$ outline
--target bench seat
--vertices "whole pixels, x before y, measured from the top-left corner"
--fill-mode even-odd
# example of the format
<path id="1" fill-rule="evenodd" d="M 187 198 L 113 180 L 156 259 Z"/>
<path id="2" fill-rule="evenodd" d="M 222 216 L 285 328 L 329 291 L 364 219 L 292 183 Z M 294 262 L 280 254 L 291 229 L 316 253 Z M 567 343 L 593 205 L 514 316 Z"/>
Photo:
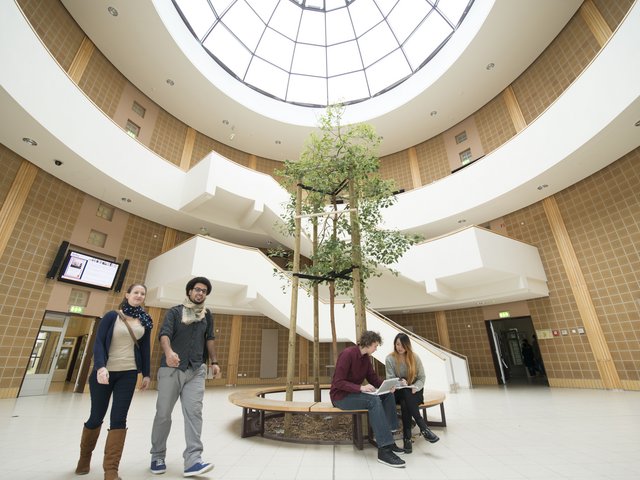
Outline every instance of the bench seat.
<path id="1" fill-rule="evenodd" d="M 300 401 L 289 401 L 265 398 L 266 394 L 286 392 L 286 386 L 273 386 L 271 387 L 261 387 L 239 390 L 229 395 L 229 401 L 235 405 L 242 407 L 242 421 L 241 438 L 258 435 L 265 437 L 265 421 L 276 416 L 281 416 L 287 413 L 321 415 L 352 415 L 352 443 L 358 449 L 363 449 L 364 442 L 363 425 L 363 417 L 367 414 L 367 410 L 343 410 L 333 406 L 330 402 Z M 419 407 L 426 422 L 431 426 L 446 426 L 446 420 L 444 408 L 445 393 L 436 391 L 424 391 L 424 401 Z M 426 409 L 435 406 L 440 406 L 441 421 L 428 421 Z M 307 390 L 313 390 L 313 385 L 294 385 L 294 391 Z M 367 438 L 374 446 L 373 435 L 369 426 Z M 329 385 L 322 385 L 321 388 L 328 389 Z"/>

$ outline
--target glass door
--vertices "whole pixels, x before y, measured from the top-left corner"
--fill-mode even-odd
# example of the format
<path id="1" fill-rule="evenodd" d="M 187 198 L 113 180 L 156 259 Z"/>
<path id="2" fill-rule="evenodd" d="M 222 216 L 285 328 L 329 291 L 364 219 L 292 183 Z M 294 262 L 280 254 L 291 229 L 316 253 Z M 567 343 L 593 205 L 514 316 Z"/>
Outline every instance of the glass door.
<path id="1" fill-rule="evenodd" d="M 52 312 L 46 312 L 44 319 L 34 345 L 27 370 L 20 392 L 19 396 L 47 395 L 47 393 L 56 368 L 59 355 L 68 321 L 68 317 L 64 314 Z"/>

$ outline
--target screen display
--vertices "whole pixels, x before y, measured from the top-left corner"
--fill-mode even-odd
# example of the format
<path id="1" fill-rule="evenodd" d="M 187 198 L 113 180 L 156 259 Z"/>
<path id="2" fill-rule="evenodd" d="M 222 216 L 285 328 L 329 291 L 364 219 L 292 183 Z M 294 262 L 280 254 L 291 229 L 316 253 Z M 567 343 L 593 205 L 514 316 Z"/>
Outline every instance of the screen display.
<path id="1" fill-rule="evenodd" d="M 58 280 L 62 281 L 107 290 L 111 289 L 115 281 L 118 270 L 120 265 L 118 263 L 103 259 L 87 254 L 69 250 L 61 269 Z"/>

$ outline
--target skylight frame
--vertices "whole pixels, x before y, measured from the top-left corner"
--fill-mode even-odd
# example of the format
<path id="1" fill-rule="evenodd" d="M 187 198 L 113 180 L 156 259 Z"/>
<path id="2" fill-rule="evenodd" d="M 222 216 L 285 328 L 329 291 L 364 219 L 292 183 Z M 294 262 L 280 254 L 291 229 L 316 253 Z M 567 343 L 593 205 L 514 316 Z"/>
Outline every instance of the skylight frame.
<path id="1" fill-rule="evenodd" d="M 236 80 L 267 97 L 293 105 L 322 108 L 331 103 L 355 104 L 382 95 L 401 84 L 424 67 L 436 55 L 455 33 L 472 7 L 474 0 L 228 0 L 172 0 L 174 6 L 189 30 L 209 56 Z M 446 25 L 429 49 L 422 54 L 414 46 L 410 58 L 405 48 L 411 45 L 411 38 L 425 35 L 424 29 L 429 15 L 436 15 L 441 26 Z M 327 13 L 346 10 L 352 35 L 346 40 L 328 44 L 327 38 L 336 39 L 334 35 L 327 34 L 326 23 Z M 403 8 L 419 2 L 424 16 L 421 20 L 412 19 L 413 29 L 400 43 L 393 31 L 389 18 L 398 25 L 398 19 L 391 17 L 401 11 L 413 12 L 417 9 Z M 384 53 L 372 61 L 371 47 L 364 54 L 359 43 L 374 38 L 374 29 L 381 23 L 385 24 L 379 30 L 387 33 L 387 40 L 394 38 L 396 44 L 387 45 Z M 300 45 L 308 49 L 310 45 L 324 50 L 325 62 L 306 71 L 300 71 L 300 59 L 296 60 L 296 51 Z M 350 46 L 353 63 L 338 70 L 330 63 L 337 57 L 328 52 Z M 309 38 L 309 23 L 304 29 L 305 35 L 300 35 L 303 21 L 310 22 L 311 17 L 324 19 L 324 37 L 319 45 L 317 39 L 323 36 L 316 23 L 316 35 Z M 362 28 L 362 23 L 355 24 L 352 15 L 366 10 L 380 14 Z M 303 100 L 300 86 L 304 84 L 321 85 L 324 91 L 310 91 L 310 97 Z M 290 56 L 265 58 L 270 49 Z M 217 44 L 210 39 L 225 38 L 225 50 L 219 49 Z M 240 17 L 252 25 L 250 31 L 242 30 Z M 455 11 L 459 18 L 448 19 L 442 11 Z M 382 68 L 385 63 L 399 66 L 387 77 L 389 69 Z M 202 18 L 215 18 L 208 28 L 203 27 Z M 265 44 L 274 39 L 279 39 L 280 49 Z M 195 14 L 194 3 L 205 9 L 206 13 Z M 276 84 L 264 78 L 265 74 L 280 78 Z M 188 19 L 189 14 L 197 23 L 198 34 Z M 308 81 L 302 81 L 301 77 L 308 77 Z M 224 29 L 225 36 L 219 36 Z M 303 36 L 308 42 L 301 42 Z M 243 9 L 243 15 L 237 15 Z"/>

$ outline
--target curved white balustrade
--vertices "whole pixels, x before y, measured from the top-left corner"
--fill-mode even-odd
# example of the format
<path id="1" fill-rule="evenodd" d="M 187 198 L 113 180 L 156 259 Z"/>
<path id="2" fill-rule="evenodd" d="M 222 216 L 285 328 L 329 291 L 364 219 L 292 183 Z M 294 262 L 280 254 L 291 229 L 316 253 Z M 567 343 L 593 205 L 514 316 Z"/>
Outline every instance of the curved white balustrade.
<path id="1" fill-rule="evenodd" d="M 264 209 L 270 198 L 280 198 L 275 185 L 267 186 L 262 174 L 245 169 L 238 183 L 224 177 L 230 169 L 237 173 L 241 167 L 226 165 L 218 155 L 186 174 L 126 135 L 82 93 L 44 48 L 13 2 L 2 2 L 0 26 L 5 41 L 0 43 L 0 57 L 2 61 L 0 101 L 4 117 L 13 119 L 0 130 L 2 142 L 17 153 L 70 184 L 105 201 L 119 206 L 121 196 L 131 198 L 134 202 L 122 206 L 132 213 L 182 230 L 194 231 L 193 222 L 205 224 L 212 235 L 232 241 L 259 242 L 271 239 L 292 243 L 274 234 L 273 222 L 278 216 L 277 205 Z M 470 224 L 481 224 L 533 203 L 582 179 L 619 158 L 640 144 L 636 123 L 639 109 L 640 61 L 634 47 L 640 42 L 640 6 L 636 3 L 612 38 L 583 73 L 537 120 L 515 137 L 471 166 L 431 184 L 398 196 L 398 203 L 384 214 L 387 227 L 424 233 L 427 238 L 447 233 L 458 228 L 457 220 L 463 218 Z M 35 150 L 22 142 L 24 136 L 36 137 L 43 148 Z M 55 169 L 51 157 L 67 159 L 65 169 Z M 550 187 L 540 192 L 535 188 L 544 182 Z M 226 208 L 205 208 L 222 204 Z M 232 205 L 245 208 L 237 212 Z"/>

